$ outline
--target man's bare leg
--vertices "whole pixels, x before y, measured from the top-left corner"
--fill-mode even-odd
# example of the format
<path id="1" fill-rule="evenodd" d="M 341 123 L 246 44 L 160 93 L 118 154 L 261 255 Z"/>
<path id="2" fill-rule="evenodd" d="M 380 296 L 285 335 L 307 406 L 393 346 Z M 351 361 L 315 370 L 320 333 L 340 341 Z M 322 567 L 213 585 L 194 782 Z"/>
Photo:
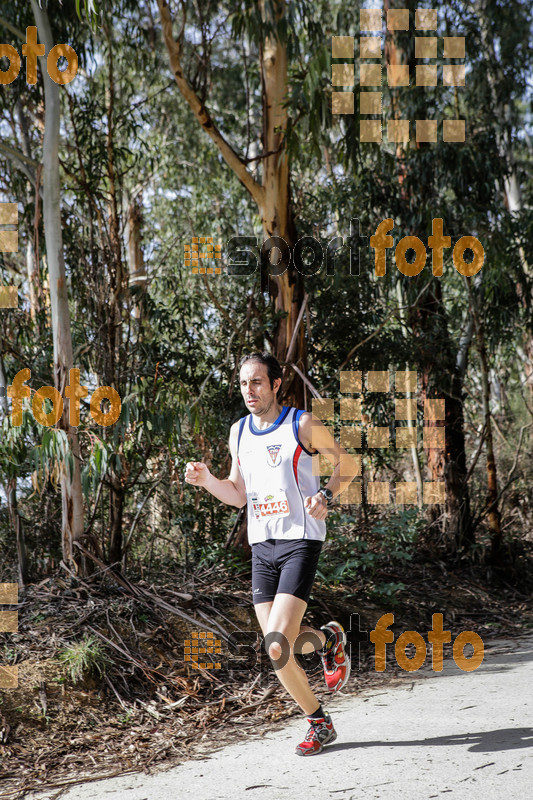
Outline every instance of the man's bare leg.
<path id="1" fill-rule="evenodd" d="M 316 649 L 324 647 L 326 640 L 326 636 L 324 631 L 313 628 L 307 625 L 300 625 L 300 633 L 305 633 L 310 634 L 309 636 L 304 638 L 297 642 L 296 652 L 306 654 L 315 651 Z"/>
<path id="2" fill-rule="evenodd" d="M 262 603 L 254 606 L 258 620 L 264 635 L 266 630 L 268 630 L 268 621 L 273 601 Z M 320 641 L 320 647 L 324 646 L 326 641 L 326 637 L 323 631 L 318 629 L 313 628 L 307 625 L 300 624 L 300 633 L 305 632 L 313 634 L 317 637 L 317 645 Z M 298 643 L 296 652 L 306 654 L 316 650 L 315 643 L 310 641 L 304 641 L 303 644 Z"/>
<path id="3" fill-rule="evenodd" d="M 272 602 L 262 603 L 255 606 L 256 614 L 264 635 L 274 632 L 279 632 L 285 636 L 289 644 L 291 651 L 288 661 L 281 669 L 276 670 L 277 676 L 281 683 L 305 714 L 311 714 L 315 712 L 320 704 L 311 689 L 305 672 L 295 660 L 292 652 L 294 643 L 299 634 L 303 630 L 315 634 L 323 647 L 326 640 L 325 633 L 301 624 L 308 603 L 292 595 L 282 593 L 278 593 Z M 286 646 L 273 641 L 269 646 L 268 654 L 275 664 L 279 657 L 286 652 Z M 315 648 L 312 642 L 308 641 L 298 650 L 305 653 L 312 652 Z"/>

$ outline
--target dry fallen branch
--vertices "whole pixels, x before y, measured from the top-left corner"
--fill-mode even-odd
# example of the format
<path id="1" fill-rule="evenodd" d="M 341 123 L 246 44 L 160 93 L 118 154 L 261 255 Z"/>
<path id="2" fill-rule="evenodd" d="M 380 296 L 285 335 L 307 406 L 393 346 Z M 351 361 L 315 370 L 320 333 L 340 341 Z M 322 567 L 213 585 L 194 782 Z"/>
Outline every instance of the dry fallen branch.
<path id="1" fill-rule="evenodd" d="M 0 782 L 5 799 L 22 798 L 33 789 L 60 791 L 85 780 L 145 770 L 208 754 L 212 748 L 228 742 L 238 729 L 240 737 L 257 735 L 257 721 L 263 725 L 295 715 L 293 702 L 279 687 L 270 666 L 267 675 L 258 666 L 245 671 L 193 669 L 184 662 L 181 644 L 192 629 L 212 628 L 216 636 L 240 629 L 253 613 L 246 576 L 194 575 L 194 583 L 177 587 L 172 573 L 164 586 L 126 578 L 104 564 L 105 568 L 82 583 L 69 583 L 57 575 L 27 587 L 21 599 L 19 633 L 13 635 L 22 679 L 20 689 L 4 693 L 0 719 Z M 398 594 L 397 623 L 401 629 L 431 629 L 431 614 L 436 608 L 445 612 L 445 626 L 455 634 L 466 628 L 477 631 L 488 646 L 492 637 L 521 635 L 525 621 L 533 619 L 528 597 L 509 587 L 495 592 L 470 565 L 439 563 L 435 559 L 409 565 L 389 563 L 380 571 L 379 580 L 408 583 L 409 589 Z M 367 608 L 367 585 L 363 575 L 348 586 L 330 587 L 318 580 L 306 621 L 317 628 L 325 619 L 340 617 L 347 620 L 354 609 L 361 609 L 361 630 L 370 630 L 378 607 Z M 57 683 L 62 671 L 56 658 L 58 649 L 69 645 L 84 632 L 95 634 L 116 657 L 101 681 L 92 678 L 83 684 Z M 356 692 L 376 684 L 372 649 L 362 646 L 351 689 Z M 324 677 L 319 669 L 309 674 L 310 686 L 322 693 Z M 189 621 L 175 612 L 186 602 Z M 387 667 L 390 677 L 395 676 L 391 660 Z M 46 699 L 45 708 L 40 690 L 41 685 Z"/>

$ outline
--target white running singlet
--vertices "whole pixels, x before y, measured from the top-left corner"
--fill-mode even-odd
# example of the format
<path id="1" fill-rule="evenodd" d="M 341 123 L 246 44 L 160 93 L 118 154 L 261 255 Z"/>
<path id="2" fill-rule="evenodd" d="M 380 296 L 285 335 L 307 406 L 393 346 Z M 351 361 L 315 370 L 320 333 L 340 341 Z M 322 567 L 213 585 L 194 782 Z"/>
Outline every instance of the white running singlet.
<path id="1" fill-rule="evenodd" d="M 278 419 L 266 429 L 260 430 L 254 426 L 252 413 L 240 419 L 237 452 L 239 467 L 245 484 L 247 500 L 248 540 L 251 545 L 271 538 L 284 540 L 309 539 L 324 541 L 326 537 L 326 521 L 313 519 L 304 508 L 304 498 L 315 495 L 320 487 L 320 477 L 312 474 L 312 464 L 313 454 L 304 447 L 298 438 L 299 419 L 303 411 L 290 407 L 283 407 Z"/>

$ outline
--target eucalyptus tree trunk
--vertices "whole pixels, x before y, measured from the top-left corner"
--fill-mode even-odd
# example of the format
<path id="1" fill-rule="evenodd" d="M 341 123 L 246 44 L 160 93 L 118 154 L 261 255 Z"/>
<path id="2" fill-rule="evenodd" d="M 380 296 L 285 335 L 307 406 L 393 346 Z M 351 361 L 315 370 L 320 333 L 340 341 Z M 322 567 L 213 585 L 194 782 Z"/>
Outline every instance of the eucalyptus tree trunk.
<path id="1" fill-rule="evenodd" d="M 5 487 L 5 492 L 8 514 L 14 533 L 16 542 L 18 569 L 18 583 L 22 586 L 27 585 L 29 574 L 29 564 L 23 527 L 22 519 L 18 511 L 17 488 L 17 478 L 15 474 L 8 475 Z M 0 395 L 0 407 L 2 411 L 2 416 L 6 418 L 9 414 L 9 409 L 6 395 L 3 391 Z M 6 387 L 7 383 L 2 355 L 0 352 L 0 386 Z"/>
<path id="2" fill-rule="evenodd" d="M 48 75 L 45 55 L 40 60 L 44 86 L 45 104 L 43 152 L 43 216 L 50 291 L 54 360 L 54 385 L 64 399 L 64 390 L 69 381 L 69 369 L 74 368 L 67 287 L 63 251 L 60 204 L 59 146 L 60 136 L 60 107 L 59 86 Z M 73 543 L 83 536 L 84 517 L 80 467 L 80 450 L 77 430 L 70 426 L 68 403 L 65 399 L 60 428 L 66 431 L 74 461 L 73 476 L 65 464 L 61 472 L 62 516 L 62 553 L 65 564 L 86 575 L 87 567 L 83 558 L 73 551 Z M 32 9 L 40 40 L 44 43 L 46 54 L 55 45 L 46 11 L 40 8 L 36 0 L 31 0 Z"/>
<path id="3" fill-rule="evenodd" d="M 417 446 L 411 446 L 410 451 L 417 488 L 418 505 L 422 506 L 423 490 L 423 486 L 422 475 L 418 450 Z M 406 316 L 405 311 L 405 302 L 402 289 L 401 281 L 398 280 L 396 285 L 397 295 L 399 306 L 399 315 L 403 337 L 407 340 L 409 335 L 407 327 L 405 323 Z M 416 420 L 407 420 L 407 427 L 412 428 L 416 428 Z M 406 399 L 411 399 L 411 393 L 406 393 Z M 406 372 L 410 369 L 407 363 L 405 366 Z"/>
<path id="4" fill-rule="evenodd" d="M 30 315 L 36 330 L 37 339 L 40 335 L 38 323 L 39 300 L 42 293 L 39 286 L 38 256 L 36 247 L 28 230 L 28 238 L 26 246 L 26 265 L 29 291 Z M 20 98 L 16 106 L 17 116 L 22 137 L 22 150 L 28 160 L 32 160 L 30 140 L 27 120 Z M 36 212 L 35 219 L 39 218 L 40 194 L 40 167 L 36 171 L 36 179 L 33 187 L 35 195 Z M 32 199 L 31 189 L 32 184 L 28 179 L 26 187 L 26 201 L 29 206 Z M 34 233 L 36 239 L 36 227 Z"/>
<path id="5" fill-rule="evenodd" d="M 498 486 L 497 469 L 494 451 L 490 405 L 491 397 L 489 375 L 489 368 L 483 321 L 479 312 L 476 300 L 473 294 L 470 279 L 464 278 L 468 290 L 470 305 L 476 336 L 476 344 L 480 359 L 482 386 L 483 432 L 485 437 L 486 467 L 487 475 L 487 497 L 486 506 L 488 510 L 487 516 L 491 542 L 491 559 L 496 562 L 501 552 L 502 543 L 501 517 L 498 505 Z"/>
<path id="6" fill-rule="evenodd" d="M 266 37 L 260 52 L 260 62 L 263 98 L 263 129 L 262 138 L 263 150 L 268 154 L 263 161 L 262 179 L 263 201 L 259 206 L 265 240 L 278 235 L 288 244 L 292 251 L 297 240 L 297 236 L 293 220 L 290 196 L 290 164 L 284 149 L 284 137 L 287 129 L 288 115 L 284 104 L 287 93 L 287 49 L 277 33 L 277 27 L 282 20 L 286 10 L 285 1 L 272 2 L 275 15 L 275 33 Z M 303 323 L 295 334 L 295 328 L 302 305 L 304 294 L 302 277 L 291 260 L 286 269 L 279 275 L 272 274 L 269 284 L 269 291 L 276 311 L 287 315 L 280 317 L 274 336 L 274 353 L 280 362 L 285 362 L 288 357 L 293 335 L 297 337 L 291 350 L 297 367 L 306 372 L 306 353 Z M 303 383 L 295 371 L 286 369 L 284 374 L 291 379 L 288 385 L 284 380 L 283 395 L 300 408 L 304 406 Z M 265 23 L 265 0 L 260 0 L 261 15 Z M 269 273 L 277 272 L 269 266 Z"/>
<path id="7" fill-rule="evenodd" d="M 125 492 L 118 476 L 111 472 L 109 480 L 109 548 L 108 559 L 110 564 L 121 564 L 123 556 L 123 516 L 124 510 Z"/>
<path id="8" fill-rule="evenodd" d="M 172 29 L 173 22 L 168 0 L 157 0 L 162 24 L 163 36 L 169 56 L 171 69 L 180 93 L 189 105 L 201 127 L 217 146 L 224 159 L 256 203 L 261 217 L 265 239 L 276 236 L 282 238 L 292 250 L 297 240 L 293 219 L 290 191 L 290 165 L 284 144 L 288 121 L 287 111 L 283 106 L 287 93 L 287 46 L 279 34 L 286 10 L 286 0 L 259 0 L 259 10 L 264 23 L 269 22 L 267 34 L 261 43 L 259 56 L 262 91 L 262 177 L 260 183 L 252 174 L 243 155 L 239 154 L 219 130 L 208 109 L 188 81 L 182 66 L 182 44 L 185 27 L 186 6 L 182 3 L 183 19 L 180 33 L 175 40 Z M 270 267 L 269 292 L 276 312 L 282 312 L 274 334 L 274 355 L 284 364 L 291 354 L 290 360 L 305 374 L 307 366 L 306 349 L 303 323 L 295 330 L 304 295 L 303 278 L 291 261 L 287 269 L 277 276 L 275 268 Z M 285 401 L 300 407 L 304 404 L 303 382 L 297 373 L 287 365 L 282 390 Z M 272 257 L 274 263 L 279 259 Z"/>
<path id="9" fill-rule="evenodd" d="M 127 244 L 129 268 L 129 287 L 135 289 L 135 295 L 136 299 L 133 303 L 132 314 L 141 323 L 143 314 L 143 299 L 147 285 L 147 275 L 141 241 L 142 213 L 142 200 L 139 195 L 129 203 L 127 226 Z"/>
<path id="10" fill-rule="evenodd" d="M 501 69 L 495 48 L 491 25 L 488 18 L 486 6 L 484 0 L 476 0 L 476 12 L 479 20 L 480 34 L 483 50 L 486 55 L 486 73 L 492 101 L 491 113 L 496 121 L 495 127 L 499 153 L 507 168 L 502 187 L 504 199 L 508 210 L 512 216 L 518 215 L 523 209 L 523 200 L 521 187 L 518 177 L 512 139 L 513 131 L 510 102 L 500 99 L 497 83 Z M 530 328 L 525 330 L 523 335 L 524 349 L 527 359 L 525 365 L 525 376 L 531 393 L 533 394 L 533 334 Z M 522 269 L 526 277 L 530 280 L 531 274 L 531 269 L 521 242 L 517 239 L 516 244 Z M 525 298 L 521 296 L 521 287 L 517 287 L 520 301 L 526 306 Z"/>
<path id="11" fill-rule="evenodd" d="M 104 23 L 104 32 L 108 45 L 108 82 L 106 90 L 106 111 L 107 125 L 106 142 L 108 190 L 108 214 L 110 257 L 109 272 L 110 276 L 109 295 L 107 306 L 108 323 L 103 367 L 104 383 L 120 391 L 120 372 L 122 333 L 122 305 L 127 289 L 127 277 L 122 252 L 122 239 L 120 229 L 120 188 L 115 163 L 115 150 L 114 146 L 115 126 L 114 122 L 116 94 L 112 31 L 107 23 Z M 109 491 L 109 563 L 121 563 L 123 554 L 123 518 L 126 493 L 121 476 L 113 467 L 108 467 L 107 484 Z"/>
<path id="12" fill-rule="evenodd" d="M 407 323 L 415 335 L 414 343 L 418 348 L 417 359 L 422 377 L 422 398 L 431 397 L 430 388 L 435 386 L 439 396 L 445 399 L 445 449 L 429 448 L 425 450 L 427 467 L 430 480 L 436 482 L 445 480 L 445 518 L 444 535 L 447 549 L 452 552 L 460 550 L 474 542 L 467 475 L 464 428 L 463 389 L 463 376 L 457 368 L 457 349 L 451 338 L 446 321 L 446 313 L 440 281 L 433 277 L 429 288 L 420 296 L 420 285 L 415 290 L 418 296 L 409 309 Z M 387 64 L 407 63 L 394 33 L 389 33 L 386 38 L 385 53 Z M 399 142 L 396 152 L 398 164 L 399 182 L 402 187 L 402 195 L 407 204 L 410 200 L 403 188 L 405 172 L 403 146 Z M 406 3 L 402 0 L 385 0 L 383 9 L 413 7 L 413 3 Z M 439 507 L 430 506 L 428 510 L 431 518 L 436 519 Z M 409 65 L 410 75 L 414 74 L 415 64 L 413 51 L 413 59 Z M 393 104 L 393 116 L 398 117 L 400 109 Z M 428 191 L 427 206 L 432 207 L 432 197 Z M 433 337 L 435 349 L 428 345 Z M 425 232 L 413 231 L 414 236 L 421 232 L 423 240 Z M 425 146 L 417 141 L 416 148 Z M 412 296 L 411 292 L 406 292 L 407 297 Z"/>

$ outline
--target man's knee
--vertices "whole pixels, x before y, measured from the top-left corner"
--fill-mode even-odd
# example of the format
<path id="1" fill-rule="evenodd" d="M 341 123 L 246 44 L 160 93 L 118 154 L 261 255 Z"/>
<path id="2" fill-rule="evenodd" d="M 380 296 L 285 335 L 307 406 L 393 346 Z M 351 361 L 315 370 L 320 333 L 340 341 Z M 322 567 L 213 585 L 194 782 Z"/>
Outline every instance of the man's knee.
<path id="1" fill-rule="evenodd" d="M 272 642 L 268 649 L 268 654 L 270 658 L 277 661 L 281 657 L 283 653 L 283 648 L 281 644 L 277 642 Z"/>
<path id="2" fill-rule="evenodd" d="M 266 651 L 270 658 L 276 661 L 282 658 L 285 664 L 289 657 L 291 648 L 290 643 L 290 639 L 287 631 L 270 631 L 265 635 L 264 646 Z"/>

